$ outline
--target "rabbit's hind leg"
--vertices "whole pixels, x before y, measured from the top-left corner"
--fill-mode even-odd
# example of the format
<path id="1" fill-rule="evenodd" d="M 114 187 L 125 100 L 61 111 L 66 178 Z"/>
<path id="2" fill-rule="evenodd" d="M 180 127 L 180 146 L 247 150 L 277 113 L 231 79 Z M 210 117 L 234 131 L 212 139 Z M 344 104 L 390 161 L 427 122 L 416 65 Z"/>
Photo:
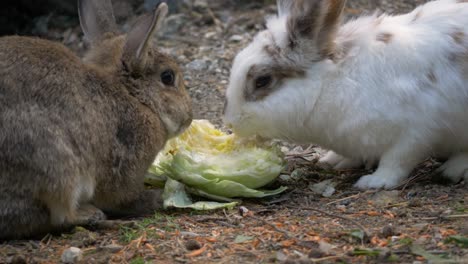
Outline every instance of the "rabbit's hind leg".
<path id="1" fill-rule="evenodd" d="M 58 222 L 51 217 L 51 210 L 45 204 L 37 200 L 33 200 L 26 195 L 8 193 L 3 191 L 0 195 L 0 240 L 31 238 L 40 238 L 50 232 L 58 232 L 66 230 L 75 225 L 90 225 L 101 220 L 107 219 L 102 211 L 95 207 L 89 204 L 81 205 L 73 214 L 73 218 L 69 220 L 67 216 L 58 217 L 63 221 Z M 58 210 L 55 207 L 53 210 Z"/>
<path id="2" fill-rule="evenodd" d="M 106 215 L 99 209 L 96 207 L 90 204 L 82 204 L 78 209 L 75 215 L 75 218 L 72 224 L 75 225 L 91 225 L 97 222 L 107 219 Z"/>
<path id="3" fill-rule="evenodd" d="M 48 208 L 43 204 L 40 201 L 32 199 L 29 195 L 20 193 L 12 193 L 6 190 L 2 190 L 0 193 L 0 240 L 14 239 L 18 239 L 46 234 L 54 230 L 53 226 L 50 222 L 50 217 Z"/>
<path id="4" fill-rule="evenodd" d="M 450 157 L 448 161 L 445 162 L 438 170 L 439 174 L 440 173 L 445 177 L 449 179 L 454 182 L 458 182 L 462 180 L 468 181 L 468 153 L 466 152 L 461 152 L 463 153 L 458 153 Z"/>

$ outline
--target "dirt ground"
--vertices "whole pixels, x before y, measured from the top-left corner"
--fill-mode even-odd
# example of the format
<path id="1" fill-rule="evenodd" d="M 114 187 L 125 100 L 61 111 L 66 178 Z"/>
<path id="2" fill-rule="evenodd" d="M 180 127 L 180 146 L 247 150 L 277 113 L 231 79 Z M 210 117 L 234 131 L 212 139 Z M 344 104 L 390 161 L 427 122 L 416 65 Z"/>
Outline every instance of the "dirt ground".
<path id="1" fill-rule="evenodd" d="M 440 163 L 429 159 L 416 169 L 408 181 L 394 190 L 384 191 L 357 191 L 351 185 L 361 176 L 369 172 L 360 170 L 334 171 L 320 168 L 314 164 L 321 150 L 315 147 L 286 145 L 288 167 L 272 187 L 281 185 L 290 187 L 286 193 L 269 199 L 244 200 L 241 206 L 234 209 L 211 212 L 201 212 L 182 210 L 163 211 L 137 219 L 119 219 L 102 226 L 78 227 L 64 234 L 46 236 L 42 240 L 12 241 L 0 244 L 0 263 L 58 263 L 65 250 L 76 246 L 84 256 L 79 263 L 344 263 L 468 263 L 468 201 L 467 182 L 453 185 L 431 176 Z M 195 119 L 208 119 L 221 126 L 221 113 L 231 62 L 236 53 L 250 41 L 255 32 L 263 28 L 264 16 L 276 12 L 272 1 L 235 1 L 197 1 L 191 7 L 182 7 L 179 12 L 170 16 L 164 33 L 160 34 L 158 42 L 163 50 L 175 57 L 185 71 L 185 80 L 193 99 Z M 349 18 L 378 8 L 393 13 L 408 11 L 421 1 L 380 1 L 350 0 L 346 11 Z M 62 42 L 82 55 L 84 46 L 79 26 L 63 28 L 45 23 L 37 26 L 45 28 L 44 36 Z M 324 196 L 314 187 L 327 180 L 333 183 L 334 191 Z M 133 15 L 121 19 L 124 30 L 134 19 Z M 126 13 L 124 4 L 117 12 Z"/>

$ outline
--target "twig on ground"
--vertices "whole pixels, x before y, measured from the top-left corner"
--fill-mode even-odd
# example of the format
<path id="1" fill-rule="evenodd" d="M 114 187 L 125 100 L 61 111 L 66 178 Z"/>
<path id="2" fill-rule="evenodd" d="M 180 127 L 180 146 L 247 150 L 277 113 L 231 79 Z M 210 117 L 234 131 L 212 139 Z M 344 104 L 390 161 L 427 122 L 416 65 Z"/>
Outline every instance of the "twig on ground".
<path id="1" fill-rule="evenodd" d="M 369 231 L 361 224 L 354 220 L 344 216 L 342 216 L 335 214 L 329 213 L 325 211 L 319 209 L 306 207 L 290 206 L 286 205 L 287 208 L 291 209 L 306 210 L 318 212 L 322 214 L 326 215 L 333 218 L 338 218 L 349 222 L 357 226 L 364 234 L 364 239 L 362 239 L 366 242 L 368 242 L 371 236 L 370 235 Z"/>
<path id="2" fill-rule="evenodd" d="M 391 204 L 390 203 L 389 205 L 382 207 L 386 209 L 389 208 L 404 206 L 406 206 L 410 203 L 406 201 L 404 202 L 403 202 Z"/>
<path id="3" fill-rule="evenodd" d="M 248 216 L 253 219 L 261 222 L 265 225 L 267 225 L 271 227 L 276 231 L 285 235 L 287 239 L 290 239 L 295 238 L 289 234 L 290 233 L 286 231 L 279 228 L 275 225 L 261 218 L 251 215 L 252 216 Z"/>
<path id="4" fill-rule="evenodd" d="M 422 179 L 427 175 L 421 174 L 417 175 L 416 175 L 410 178 L 409 178 L 401 184 L 393 188 L 390 189 L 393 190 L 397 190 L 401 189 L 401 191 L 404 191 L 409 185 L 418 181 L 421 179 Z"/>
<path id="5" fill-rule="evenodd" d="M 347 200 L 360 197 L 362 194 L 363 193 L 360 193 L 353 195 L 340 199 L 330 202 L 326 204 L 327 206 L 330 205 L 341 202 Z"/>
<path id="6" fill-rule="evenodd" d="M 39 245 L 40 243 L 41 247 L 48 247 L 51 241 L 53 236 L 51 234 L 47 234 L 40 242 Z M 48 241 L 45 243 L 43 242 Z"/>
<path id="7" fill-rule="evenodd" d="M 207 12 L 208 14 L 216 25 L 217 26 L 224 30 L 225 27 L 224 26 L 222 22 L 218 19 L 214 13 L 211 8 L 207 8 Z"/>
<path id="8" fill-rule="evenodd" d="M 230 222 L 222 221 L 218 221 L 217 223 L 224 226 L 234 228 L 238 227 L 237 225 L 229 223 Z"/>
<path id="9" fill-rule="evenodd" d="M 329 257 L 318 258 L 314 258 L 310 259 L 312 263 L 316 263 L 332 260 L 342 258 L 345 256 L 327 256 Z"/>
<path id="10" fill-rule="evenodd" d="M 465 214 L 461 215 L 450 215 L 446 216 L 432 217 L 418 218 L 421 220 L 450 220 L 457 219 L 468 218 L 468 214 Z"/>
<path id="11" fill-rule="evenodd" d="M 310 160 L 305 159 L 304 156 L 314 156 L 312 155 L 318 153 L 316 152 L 318 151 L 314 150 L 314 146 L 312 145 L 311 144 L 308 148 L 301 152 L 291 152 L 287 154 L 286 153 L 286 158 L 300 158 L 310 162 Z"/>

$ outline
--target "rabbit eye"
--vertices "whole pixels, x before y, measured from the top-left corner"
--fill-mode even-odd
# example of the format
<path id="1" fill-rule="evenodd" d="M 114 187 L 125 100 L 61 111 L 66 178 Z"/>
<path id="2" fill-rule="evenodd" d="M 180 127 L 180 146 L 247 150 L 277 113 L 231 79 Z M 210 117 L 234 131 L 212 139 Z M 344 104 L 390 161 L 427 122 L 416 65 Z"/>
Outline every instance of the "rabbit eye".
<path id="1" fill-rule="evenodd" d="M 171 70 L 167 70 L 163 72 L 162 71 L 160 78 L 161 76 L 161 81 L 166 85 L 170 86 L 174 85 L 175 77 L 175 75 L 173 71 Z"/>
<path id="2" fill-rule="evenodd" d="M 262 76 L 258 77 L 255 81 L 255 87 L 256 89 L 260 89 L 268 87 L 272 82 L 273 79 L 272 76 L 268 75 L 264 76 Z"/>

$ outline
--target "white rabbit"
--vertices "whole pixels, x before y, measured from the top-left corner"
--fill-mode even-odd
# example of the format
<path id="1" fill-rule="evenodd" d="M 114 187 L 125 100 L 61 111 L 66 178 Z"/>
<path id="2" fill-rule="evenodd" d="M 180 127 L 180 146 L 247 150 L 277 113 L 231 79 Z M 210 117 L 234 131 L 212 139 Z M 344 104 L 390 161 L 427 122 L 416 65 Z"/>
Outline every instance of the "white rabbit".
<path id="1" fill-rule="evenodd" d="M 442 0 L 429 2 L 410 13 L 398 16 L 378 15 L 362 17 L 342 25 L 340 21 L 346 0 L 278 0 L 279 15 L 267 20 L 267 29 L 259 33 L 250 45 L 238 54 L 233 65 L 226 97 L 224 122 L 233 127 L 234 132 L 242 136 L 257 134 L 264 137 L 288 140 L 299 143 L 314 143 L 333 150 L 320 161 L 331 163 L 339 168 L 360 166 L 365 163 L 379 163 L 377 170 L 371 175 L 364 176 L 354 185 L 361 189 L 374 188 L 392 188 L 401 183 L 419 162 L 432 155 L 449 159 L 441 168 L 441 172 L 453 181 L 468 180 L 468 0 Z"/>

